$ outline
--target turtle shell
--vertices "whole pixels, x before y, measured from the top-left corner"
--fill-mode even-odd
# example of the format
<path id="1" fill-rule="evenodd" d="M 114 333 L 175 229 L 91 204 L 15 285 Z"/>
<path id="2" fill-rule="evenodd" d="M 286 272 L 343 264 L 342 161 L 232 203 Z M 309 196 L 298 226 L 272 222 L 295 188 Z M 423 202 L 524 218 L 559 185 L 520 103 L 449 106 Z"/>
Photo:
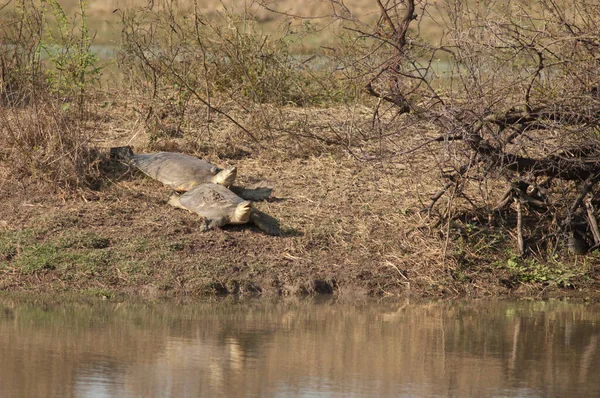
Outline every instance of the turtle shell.
<path id="1" fill-rule="evenodd" d="M 223 170 L 204 160 L 185 154 L 169 152 L 159 152 L 150 154 L 139 154 L 131 157 L 131 162 L 144 173 L 150 177 L 159 181 L 177 191 L 187 191 L 200 184 L 207 183 L 216 183 L 228 186 L 232 184 L 238 171 L 233 167 Z"/>
<path id="2" fill-rule="evenodd" d="M 198 185 L 187 192 L 178 197 L 179 204 L 183 207 L 209 220 L 219 220 L 218 225 L 221 226 L 227 224 L 242 224 L 247 223 L 250 217 L 252 206 L 251 202 L 241 198 L 225 187 L 221 185 L 212 183 L 206 183 Z"/>

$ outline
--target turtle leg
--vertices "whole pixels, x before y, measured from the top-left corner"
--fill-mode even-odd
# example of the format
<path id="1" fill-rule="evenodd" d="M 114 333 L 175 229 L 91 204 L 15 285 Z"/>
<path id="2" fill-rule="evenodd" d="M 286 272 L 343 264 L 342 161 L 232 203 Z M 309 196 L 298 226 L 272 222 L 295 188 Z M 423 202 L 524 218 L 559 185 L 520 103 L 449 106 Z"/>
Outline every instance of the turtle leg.
<path id="1" fill-rule="evenodd" d="M 225 217 L 219 217 L 209 218 L 203 217 L 203 231 L 211 230 L 214 229 L 222 227 L 227 224 L 227 218 Z"/>
<path id="2" fill-rule="evenodd" d="M 180 203 L 179 196 L 177 193 L 172 193 L 170 197 L 169 196 L 168 204 L 174 207 L 187 210 L 190 211 Z"/>
<path id="3" fill-rule="evenodd" d="M 256 225 L 260 230 L 269 235 L 276 236 L 280 236 L 282 233 L 280 224 L 279 220 L 253 207 L 250 217 L 249 221 Z"/>
<path id="4" fill-rule="evenodd" d="M 232 191 L 241 198 L 246 200 L 259 201 L 268 199 L 272 193 L 273 189 L 271 186 L 254 184 L 255 186 L 246 187 L 236 186 L 231 186 L 230 189 Z"/>

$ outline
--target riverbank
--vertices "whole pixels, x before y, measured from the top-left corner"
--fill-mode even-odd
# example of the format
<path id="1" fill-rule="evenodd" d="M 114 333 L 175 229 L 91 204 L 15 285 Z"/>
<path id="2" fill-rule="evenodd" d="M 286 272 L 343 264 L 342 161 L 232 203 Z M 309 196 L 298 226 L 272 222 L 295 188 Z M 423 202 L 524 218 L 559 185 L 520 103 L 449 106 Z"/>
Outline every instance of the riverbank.
<path id="1" fill-rule="evenodd" d="M 290 295 L 317 294 L 436 297 L 459 296 L 563 296 L 594 297 L 600 290 L 600 268 L 597 254 L 573 256 L 562 247 L 554 261 L 542 263 L 532 259 L 520 261 L 510 254 L 512 241 L 507 237 L 502 240 L 471 225 L 469 242 L 459 233 L 460 225 L 446 238 L 421 211 L 424 200 L 436 192 L 435 170 L 424 156 L 411 164 L 388 164 L 356 158 L 351 148 L 274 135 L 259 144 L 222 121 L 212 124 L 210 139 L 201 133 L 206 126 L 197 125 L 193 137 L 201 137 L 193 151 L 189 137 L 161 139 L 152 143 L 136 112 L 123 104 L 115 104 L 96 117 L 97 155 L 97 179 L 92 188 L 62 189 L 34 177 L 11 179 L 9 165 L 2 162 L 3 181 L 0 201 L 0 290 L 12 292 L 74 292 L 86 295 L 155 297 L 221 295 Z M 198 216 L 167 205 L 170 190 L 140 173 L 108 158 L 109 147 L 132 144 L 137 152 L 168 150 L 197 154 L 220 166 L 237 165 L 239 183 L 267 180 L 275 187 L 272 198 L 255 206 L 282 221 L 282 236 L 269 236 L 252 226 L 232 226 L 200 233 Z M 311 119 L 313 124 L 326 124 L 322 110 L 291 108 L 279 110 L 279 118 Z M 324 112 L 348 121 L 348 109 L 341 107 Z M 352 118 L 361 114 L 353 109 Z"/>
<path id="2" fill-rule="evenodd" d="M 128 9 L 97 7 L 85 12 L 85 3 L 70 1 L 64 10 L 56 1 L 47 11 L 33 4 L 5 9 L 4 39 L 0 99 L 0 290 L 15 292 L 65 292 L 97 296 L 174 297 L 216 295 L 301 295 L 322 293 L 339 295 L 440 297 L 463 296 L 596 296 L 600 290 L 599 251 L 576 256 L 567 250 L 567 238 L 579 236 L 586 245 L 598 242 L 597 197 L 580 206 L 594 185 L 582 184 L 595 152 L 583 144 L 598 142 L 596 121 L 571 116 L 578 104 L 565 108 L 559 121 L 544 89 L 533 94 L 534 83 L 522 84 L 523 73 L 539 68 L 527 54 L 531 46 L 523 47 L 523 56 L 487 75 L 461 66 L 496 46 L 489 43 L 460 42 L 474 31 L 449 12 L 448 25 L 437 23 L 432 14 L 415 15 L 410 2 L 395 5 L 395 22 L 382 10 L 390 32 L 386 33 L 377 22 L 364 32 L 372 18 L 353 20 L 345 9 L 317 23 L 276 12 L 273 21 L 261 13 L 203 13 L 191 1 L 174 8 L 170 2 L 142 2 Z M 233 226 L 201 233 L 197 216 L 168 206 L 169 189 L 109 157 L 110 147 L 127 145 L 141 153 L 172 151 L 202 157 L 219 166 L 237 165 L 240 184 L 266 181 L 275 188 L 272 198 L 255 206 L 281 221 L 281 236 L 268 236 L 251 226 Z M 586 75 L 548 85 L 558 107 L 569 103 L 572 92 L 586 114 L 596 115 L 596 88 L 585 85 L 596 74 L 593 62 Z M 443 71 L 440 47 L 427 55 L 420 37 L 428 26 L 466 34 L 454 36 L 471 57 L 454 59 L 457 71 Z M 119 50 L 110 61 L 97 58 L 93 20 L 105 23 L 102 14 L 118 24 Z M 304 48 L 318 32 L 328 44 Z M 400 45 L 411 45 L 405 54 L 394 42 L 400 29 L 405 30 Z M 536 100 L 546 124 L 529 114 Z M 578 81 L 582 87 L 554 94 L 552 87 L 568 87 Z M 575 58 L 574 66 L 551 76 L 562 77 L 581 67 Z M 336 34 L 327 36 L 319 23 L 331 27 Z M 540 41 L 551 59 L 557 51 Z M 405 31 L 412 21 L 419 21 L 418 29 Z M 520 28 L 525 36 L 531 33 L 526 23 Z M 504 19 L 510 9 L 495 10 Z M 550 43 L 565 42 L 559 33 Z M 560 19 L 555 31 L 565 32 Z M 483 119 L 489 126 L 476 128 Z"/>

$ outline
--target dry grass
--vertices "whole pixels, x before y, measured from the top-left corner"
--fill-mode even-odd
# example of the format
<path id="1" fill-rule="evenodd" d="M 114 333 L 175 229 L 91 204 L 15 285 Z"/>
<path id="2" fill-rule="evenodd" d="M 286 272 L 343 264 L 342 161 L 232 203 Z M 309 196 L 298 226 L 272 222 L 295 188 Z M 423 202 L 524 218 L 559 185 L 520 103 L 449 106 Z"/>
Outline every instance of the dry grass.
<path id="1" fill-rule="evenodd" d="M 456 287 L 448 290 L 445 270 L 452 262 L 445 262 L 436 236 L 424 232 L 416 209 L 418 205 L 404 171 L 382 173 L 380 164 L 357 162 L 354 157 L 334 146 L 322 143 L 312 147 L 302 144 L 315 141 L 298 139 L 294 148 L 289 146 L 290 138 L 271 131 L 254 131 L 259 136 L 269 136 L 262 148 L 227 123 L 213 121 L 211 139 L 192 145 L 193 132 L 185 137 L 159 140 L 148 146 L 149 138 L 136 114 L 123 114 L 124 107 L 113 107 L 97 127 L 103 131 L 103 142 L 96 142 L 106 151 L 109 146 L 136 143 L 136 151 L 168 149 L 202 155 L 217 164 L 233 163 L 238 167 L 240 183 L 267 180 L 276 185 L 273 200 L 257 204 L 258 208 L 281 220 L 284 230 L 283 237 L 269 237 L 249 227 L 234 227 L 203 233 L 196 231 L 196 216 L 170 207 L 165 203 L 170 192 L 158 183 L 118 165 L 106 165 L 103 169 L 108 179 L 101 191 L 83 190 L 61 203 L 30 186 L 16 195 L 4 195 L 5 209 L 2 213 L 7 238 L 21 231 L 34 231 L 35 240 L 54 248 L 59 244 L 55 235 L 66 237 L 90 233 L 110 240 L 110 246 L 85 252 L 90 259 L 106 256 L 106 265 L 100 270 L 97 262 L 70 265 L 68 259 L 32 273 L 23 263 L 28 242 L 18 243 L 14 257 L 3 271 L 4 288 L 27 289 L 29 277 L 41 278 L 43 289 L 104 289 L 122 291 L 131 288 L 139 292 L 152 287 L 163 293 L 194 294 L 227 290 L 247 293 L 254 289 L 265 292 L 293 293 L 334 290 L 341 292 L 359 290 L 371 294 L 395 294 L 405 291 L 457 292 Z M 336 111 L 305 110 L 313 124 L 331 125 L 331 113 L 348 111 L 342 107 Z M 300 119 L 299 110 L 290 108 L 286 119 Z M 368 116 L 364 113 L 339 118 L 343 120 Z M 79 249 L 65 248 L 74 255 Z M 57 262 L 60 256 L 49 259 Z"/>
<path id="2" fill-rule="evenodd" d="M 283 121 L 304 120 L 313 137 L 292 137 L 284 130 L 261 130 L 258 123 L 252 132 L 262 139 L 259 145 L 226 120 L 217 118 L 210 123 L 210 138 L 206 133 L 206 125 L 200 125 L 178 138 L 162 138 L 151 142 L 140 116 L 131 106 L 131 98 L 113 98 L 112 105 L 104 108 L 95 129 L 102 132 L 95 144 L 106 154 L 110 146 L 133 144 L 138 152 L 168 149 L 202 156 L 219 165 L 236 164 L 240 183 L 268 180 L 276 186 L 273 198 L 256 206 L 282 221 L 284 236 L 270 237 L 249 226 L 233 227 L 203 233 L 198 231 L 196 216 L 166 205 L 169 190 L 139 173 L 115 163 L 105 163 L 101 166 L 105 179 L 101 189 L 72 191 L 63 199 L 45 194 L 39 187 L 25 186 L 9 194 L 5 190 L 1 199 L 5 205 L 1 213 L 0 254 L 6 261 L 2 271 L 3 289 L 13 290 L 72 291 L 97 291 L 107 295 L 123 293 L 147 296 L 237 293 L 242 294 L 296 294 L 332 291 L 341 294 L 409 294 L 433 296 L 462 294 L 485 295 L 508 291 L 499 281 L 510 276 L 503 268 L 490 266 L 493 260 L 481 246 L 466 245 L 472 256 L 458 255 L 463 243 L 452 234 L 448 240 L 435 229 L 419 210 L 440 184 L 432 158 L 424 156 L 409 163 L 390 163 L 360 160 L 357 153 L 323 141 L 336 139 L 341 131 L 365 130 L 371 120 L 367 111 L 355 108 L 317 109 L 278 108 L 272 111 Z M 239 109 L 235 117 L 250 127 L 253 118 Z"/>
<path id="3" fill-rule="evenodd" d="M 77 117 L 65 113 L 54 103 L 47 101 L 30 104 L 25 107 L 0 107 L 0 129 L 3 133 L 0 139 L 2 150 L 0 167 L 4 168 L 4 174 L 11 177 L 3 182 L 8 184 L 18 180 L 21 184 L 45 182 L 48 189 L 88 186 L 99 176 L 96 164 L 97 158 L 91 142 L 93 128 Z"/>

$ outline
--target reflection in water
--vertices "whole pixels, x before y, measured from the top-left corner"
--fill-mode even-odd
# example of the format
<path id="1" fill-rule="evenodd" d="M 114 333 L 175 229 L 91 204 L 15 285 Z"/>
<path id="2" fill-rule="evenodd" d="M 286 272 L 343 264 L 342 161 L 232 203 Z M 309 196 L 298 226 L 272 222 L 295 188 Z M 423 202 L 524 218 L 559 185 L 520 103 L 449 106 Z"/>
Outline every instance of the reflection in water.
<path id="1" fill-rule="evenodd" d="M 345 302 L 302 300 L 267 302 L 261 301 L 175 304 L 169 303 L 117 304 L 104 302 L 82 303 L 47 302 L 34 304 L 0 297 L 0 397 L 126 397 L 347 396 L 511 396 L 532 397 L 565 396 L 600 396 L 600 306 L 560 302 L 498 301 L 460 301 L 418 304 L 409 303 Z"/>

